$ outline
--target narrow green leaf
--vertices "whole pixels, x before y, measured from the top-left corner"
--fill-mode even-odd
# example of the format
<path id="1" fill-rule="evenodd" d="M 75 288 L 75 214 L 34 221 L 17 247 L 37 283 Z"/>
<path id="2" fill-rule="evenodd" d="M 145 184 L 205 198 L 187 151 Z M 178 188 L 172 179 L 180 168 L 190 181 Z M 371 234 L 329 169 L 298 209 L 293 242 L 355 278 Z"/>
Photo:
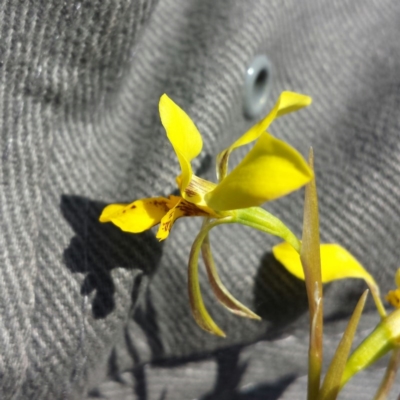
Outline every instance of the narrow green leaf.
<path id="1" fill-rule="evenodd" d="M 300 256 L 303 266 L 310 313 L 310 333 L 308 383 L 308 400 L 313 400 L 317 398 L 319 390 L 323 353 L 323 295 L 321 275 L 320 248 L 318 202 L 316 185 L 315 176 L 307 185 L 305 191 L 304 217 L 303 224 L 302 247 L 301 246 Z M 313 151 L 311 147 L 309 155 L 309 166 L 313 171 L 314 159 Z"/>
<path id="2" fill-rule="evenodd" d="M 394 383 L 396 374 L 398 370 L 400 363 L 400 348 L 398 348 L 393 351 L 387 368 L 385 374 L 383 378 L 380 386 L 373 400 L 385 400 L 387 397 Z"/>
<path id="3" fill-rule="evenodd" d="M 375 328 L 352 353 L 348 360 L 342 377 L 341 386 L 342 387 L 355 375 L 359 372 L 369 367 L 389 352 L 399 346 L 400 340 L 400 308 L 391 313 L 378 324 Z"/>
<path id="4" fill-rule="evenodd" d="M 354 337 L 365 303 L 368 293 L 366 289 L 358 302 L 356 307 L 348 324 L 340 342 L 326 374 L 325 378 L 318 397 L 318 400 L 335 400 L 339 392 L 342 377 Z"/>

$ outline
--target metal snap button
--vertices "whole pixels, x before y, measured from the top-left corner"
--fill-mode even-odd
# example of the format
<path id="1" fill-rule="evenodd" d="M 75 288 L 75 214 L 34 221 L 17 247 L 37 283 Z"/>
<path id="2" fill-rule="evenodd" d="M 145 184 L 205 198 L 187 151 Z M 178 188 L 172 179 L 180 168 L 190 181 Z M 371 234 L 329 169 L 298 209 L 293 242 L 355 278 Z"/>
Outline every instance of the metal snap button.
<path id="1" fill-rule="evenodd" d="M 251 62 L 246 71 L 244 83 L 244 113 L 247 118 L 254 119 L 261 116 L 262 113 L 265 109 L 269 94 L 271 85 L 272 66 L 268 58 L 264 55 L 257 55 Z"/>

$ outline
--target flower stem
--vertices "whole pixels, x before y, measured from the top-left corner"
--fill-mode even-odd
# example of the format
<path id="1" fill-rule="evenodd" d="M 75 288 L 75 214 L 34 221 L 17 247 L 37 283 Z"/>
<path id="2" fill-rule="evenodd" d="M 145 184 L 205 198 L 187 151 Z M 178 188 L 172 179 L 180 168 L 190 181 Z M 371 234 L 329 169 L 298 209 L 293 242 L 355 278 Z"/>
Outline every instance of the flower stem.
<path id="1" fill-rule="evenodd" d="M 395 378 L 400 362 L 400 349 L 395 349 L 392 353 L 389 363 L 384 376 L 382 380 L 381 384 L 373 400 L 385 400 L 395 380 Z"/>
<path id="2" fill-rule="evenodd" d="M 249 208 L 235 210 L 235 214 L 233 217 L 233 221 L 273 235 L 281 238 L 293 246 L 296 251 L 300 253 L 301 244 L 299 240 L 285 224 L 279 219 L 260 207 L 251 207 Z"/>

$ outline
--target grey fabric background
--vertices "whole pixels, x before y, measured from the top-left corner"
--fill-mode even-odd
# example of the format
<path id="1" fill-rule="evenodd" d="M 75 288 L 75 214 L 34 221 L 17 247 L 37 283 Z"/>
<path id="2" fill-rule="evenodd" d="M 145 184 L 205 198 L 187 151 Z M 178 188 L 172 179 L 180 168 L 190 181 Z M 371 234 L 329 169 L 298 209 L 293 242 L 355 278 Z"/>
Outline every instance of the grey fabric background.
<path id="1" fill-rule="evenodd" d="M 166 92 L 192 116 L 204 137 L 204 150 L 194 165 L 199 175 L 213 179 L 213 157 L 253 122 L 244 119 L 242 96 L 245 69 L 256 54 L 266 54 L 276 68 L 269 108 L 283 89 L 312 95 L 314 102 L 310 108 L 275 122 L 270 131 L 286 140 L 306 155 L 310 145 L 314 146 L 320 202 L 322 240 L 344 244 L 376 278 L 384 292 L 392 287 L 393 275 L 400 262 L 400 189 L 400 3 L 392 0 L 306 1 L 138 0 L 50 1 L 4 0 L 0 2 L 0 222 L 0 399 L 44 399 L 95 398 L 148 400 L 175 399 L 246 399 L 305 398 L 307 335 L 306 301 L 303 284 L 281 270 L 269 254 L 275 239 L 239 226 L 213 232 L 213 248 L 223 281 L 234 294 L 263 317 L 262 323 L 236 318 L 217 306 L 206 284 L 203 291 L 206 304 L 228 336 L 226 340 L 211 337 L 196 326 L 189 313 L 186 285 L 186 265 L 191 243 L 199 227 L 200 220 L 179 220 L 167 242 L 159 244 L 152 232 L 128 236 L 112 226 L 96 222 L 104 204 L 173 192 L 179 167 L 159 121 L 157 106 L 160 95 Z M 364 287 L 363 282 L 345 281 L 326 286 L 326 362 L 330 359 L 349 315 Z M 342 395 L 342 399 L 371 398 L 383 371 L 383 362 L 352 380 Z M 301 191 L 267 206 L 297 232 L 301 232 L 303 195 Z M 379 320 L 370 301 L 356 337 L 359 342 Z M 233 156 L 232 164 L 243 156 L 244 149 Z M 398 382 L 392 398 L 400 391 Z"/>

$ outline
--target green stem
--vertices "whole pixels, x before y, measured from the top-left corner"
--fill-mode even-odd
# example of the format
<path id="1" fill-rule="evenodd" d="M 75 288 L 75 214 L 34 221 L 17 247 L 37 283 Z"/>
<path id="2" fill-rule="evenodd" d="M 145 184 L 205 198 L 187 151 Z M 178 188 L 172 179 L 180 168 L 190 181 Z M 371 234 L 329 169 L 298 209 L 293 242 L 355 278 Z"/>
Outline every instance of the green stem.
<path id="1" fill-rule="evenodd" d="M 235 213 L 233 217 L 233 221 L 273 235 L 281 238 L 293 246 L 296 251 L 300 253 L 301 245 L 300 241 L 282 221 L 265 210 L 259 207 L 251 207 L 245 209 L 235 210 Z"/>
<path id="2" fill-rule="evenodd" d="M 385 400 L 395 380 L 395 378 L 400 362 L 400 349 L 395 349 L 392 353 L 389 363 L 384 376 L 382 380 L 381 384 L 373 400 Z"/>
<path id="3" fill-rule="evenodd" d="M 377 326 L 364 340 L 355 350 L 350 357 L 347 363 L 341 382 L 341 388 L 356 374 L 360 371 L 365 369 L 374 363 L 390 351 L 399 346 L 400 340 L 400 309 L 393 312 L 381 321 Z"/>

